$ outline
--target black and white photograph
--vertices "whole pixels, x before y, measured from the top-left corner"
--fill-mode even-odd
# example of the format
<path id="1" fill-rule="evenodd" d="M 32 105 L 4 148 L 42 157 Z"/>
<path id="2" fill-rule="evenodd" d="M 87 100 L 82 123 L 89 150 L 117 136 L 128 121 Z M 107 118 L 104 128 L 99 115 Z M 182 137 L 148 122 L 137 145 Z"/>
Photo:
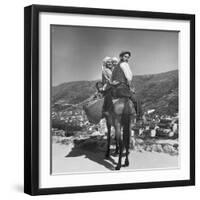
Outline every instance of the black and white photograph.
<path id="1" fill-rule="evenodd" d="M 195 89 L 194 52 L 194 15 L 183 14 L 104 9 L 33 5 L 25 8 L 25 117 L 28 121 L 25 125 L 24 144 L 25 151 L 24 158 L 24 177 L 25 193 L 35 195 L 119 190 L 194 185 L 195 181 L 195 123 L 194 118 L 195 102 L 194 93 Z"/>
<path id="2" fill-rule="evenodd" d="M 200 48 L 196 43 L 200 34 L 200 28 L 195 21 L 200 18 L 199 0 L 184 1 L 172 0 L 165 1 L 155 0 L 151 1 L 145 0 L 136 1 L 96 0 L 50 0 L 23 1 L 6 0 L 1 3 L 1 47 L 1 99 L 1 132 L 0 199 L 33 200 L 33 196 L 37 196 L 37 200 L 51 199 L 96 200 L 117 200 L 130 199 L 149 200 L 198 199 L 200 184 L 200 176 L 198 176 L 200 165 L 199 153 L 200 129 L 200 67 L 198 67 Z"/>
<path id="3" fill-rule="evenodd" d="M 173 31 L 134 29 L 101 27 L 54 25 L 50 26 L 51 82 L 51 134 L 51 175 L 64 174 L 114 172 L 142 170 L 150 170 L 175 169 L 180 167 L 179 159 L 180 139 L 179 125 L 179 31 Z"/>

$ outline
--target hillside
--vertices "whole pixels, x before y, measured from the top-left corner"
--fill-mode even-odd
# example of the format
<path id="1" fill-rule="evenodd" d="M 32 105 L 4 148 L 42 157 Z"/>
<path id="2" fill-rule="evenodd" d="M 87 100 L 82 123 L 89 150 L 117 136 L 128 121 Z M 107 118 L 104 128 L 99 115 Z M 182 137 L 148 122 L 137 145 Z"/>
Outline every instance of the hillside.
<path id="1" fill-rule="evenodd" d="M 178 70 L 173 70 L 175 71 L 171 71 L 163 73 L 150 75 L 137 76 L 133 77 L 133 83 L 136 89 L 137 95 L 142 101 L 144 109 L 150 109 L 154 108 L 158 112 L 164 114 L 172 114 L 176 112 L 178 112 Z"/>
<path id="2" fill-rule="evenodd" d="M 144 110 L 151 109 L 156 109 L 156 112 L 162 114 L 172 114 L 178 111 L 178 70 L 174 70 L 168 72 L 157 74 L 134 76 L 133 77 L 132 83 L 135 87 L 137 96 L 142 100 L 142 105 Z M 96 91 L 95 86 L 96 81 L 78 81 L 72 82 L 64 83 L 52 88 L 52 101 L 53 103 L 61 101 L 65 104 L 76 104 L 81 102 L 90 97 Z"/>
<path id="3" fill-rule="evenodd" d="M 71 104 L 76 104 L 90 97 L 96 91 L 95 86 L 95 82 L 93 81 L 76 81 L 78 82 L 74 82 L 64 83 L 52 88 L 52 101 L 55 102 L 62 100 L 66 103 Z"/>

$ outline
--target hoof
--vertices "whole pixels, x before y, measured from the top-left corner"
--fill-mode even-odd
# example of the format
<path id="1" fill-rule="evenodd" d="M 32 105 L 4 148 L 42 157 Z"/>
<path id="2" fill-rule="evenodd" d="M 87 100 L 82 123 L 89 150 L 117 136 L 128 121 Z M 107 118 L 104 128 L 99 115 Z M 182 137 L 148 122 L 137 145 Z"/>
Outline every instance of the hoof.
<path id="1" fill-rule="evenodd" d="M 115 150 L 114 154 L 115 152 L 115 154 L 119 154 L 119 150 Z"/>
<path id="2" fill-rule="evenodd" d="M 113 155 L 115 156 L 118 156 L 119 153 L 115 152 L 114 153 Z"/>
<path id="3" fill-rule="evenodd" d="M 117 165 L 115 168 L 115 170 L 120 170 L 121 166 Z"/>
<path id="4" fill-rule="evenodd" d="M 109 153 L 108 155 L 107 153 L 105 156 L 105 159 L 109 159 L 110 157 Z"/>
<path id="5" fill-rule="evenodd" d="M 125 167 L 129 166 L 129 162 L 127 158 L 125 161 L 124 167 L 125 165 Z"/>

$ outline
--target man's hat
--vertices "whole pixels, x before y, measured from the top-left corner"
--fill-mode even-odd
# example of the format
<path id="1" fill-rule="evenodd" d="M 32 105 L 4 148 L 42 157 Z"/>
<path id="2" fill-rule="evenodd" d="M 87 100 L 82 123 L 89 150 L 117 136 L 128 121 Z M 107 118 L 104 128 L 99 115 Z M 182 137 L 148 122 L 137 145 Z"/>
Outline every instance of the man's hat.
<path id="1" fill-rule="evenodd" d="M 129 54 L 129 56 L 131 56 L 131 52 L 129 51 L 122 51 L 119 55 L 119 57 L 121 57 L 125 54 Z"/>

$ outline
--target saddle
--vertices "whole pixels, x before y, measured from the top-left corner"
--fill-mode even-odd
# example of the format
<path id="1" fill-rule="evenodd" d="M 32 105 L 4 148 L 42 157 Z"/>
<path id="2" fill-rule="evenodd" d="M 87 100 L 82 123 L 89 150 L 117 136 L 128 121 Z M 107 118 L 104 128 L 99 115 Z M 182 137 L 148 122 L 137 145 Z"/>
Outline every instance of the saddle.
<path id="1" fill-rule="evenodd" d="M 115 99 L 112 100 L 113 104 L 114 112 L 117 114 L 122 114 L 122 113 L 130 115 L 134 115 L 135 113 L 135 111 L 134 106 L 132 102 L 129 98 L 123 97 Z"/>

